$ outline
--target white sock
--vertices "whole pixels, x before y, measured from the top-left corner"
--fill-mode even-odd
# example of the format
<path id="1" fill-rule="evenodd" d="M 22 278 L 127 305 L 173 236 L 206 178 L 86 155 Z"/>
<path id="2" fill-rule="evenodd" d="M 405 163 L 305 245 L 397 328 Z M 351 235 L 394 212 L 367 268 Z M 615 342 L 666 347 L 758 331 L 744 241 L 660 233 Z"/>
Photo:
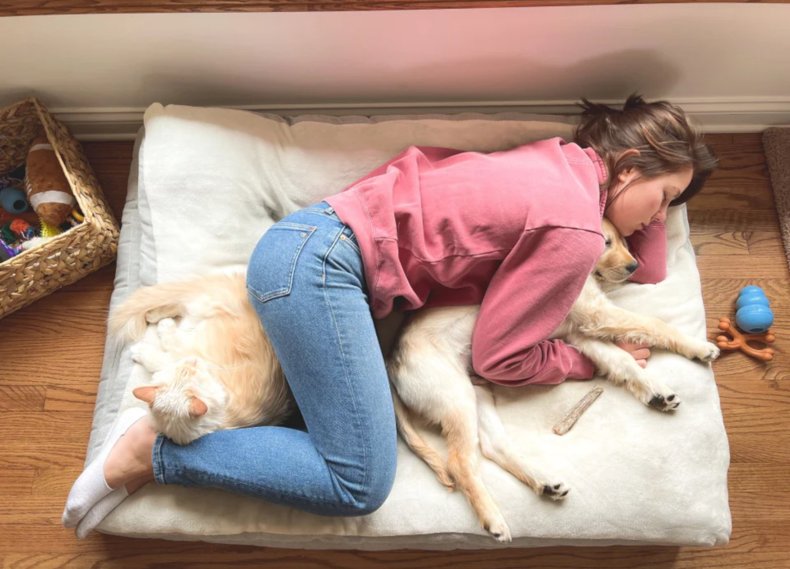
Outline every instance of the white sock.
<path id="1" fill-rule="evenodd" d="M 108 455 L 115 444 L 135 422 L 147 414 L 147 409 L 135 407 L 124 411 L 119 417 L 104 444 L 96 459 L 89 464 L 75 482 L 70 491 L 62 517 L 62 522 L 65 527 L 76 527 L 80 521 L 95 504 L 114 490 L 108 486 L 104 476 L 104 465 Z"/>
<path id="2" fill-rule="evenodd" d="M 123 485 L 97 502 L 81 519 L 76 529 L 76 535 L 78 539 L 85 539 L 103 520 L 108 515 L 122 502 L 127 498 L 129 494 Z"/>

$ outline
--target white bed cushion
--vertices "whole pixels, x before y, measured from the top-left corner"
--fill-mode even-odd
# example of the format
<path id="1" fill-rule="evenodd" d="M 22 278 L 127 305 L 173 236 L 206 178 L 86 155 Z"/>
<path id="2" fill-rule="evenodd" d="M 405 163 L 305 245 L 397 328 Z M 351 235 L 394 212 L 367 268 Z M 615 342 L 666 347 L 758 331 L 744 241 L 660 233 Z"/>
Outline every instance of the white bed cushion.
<path id="1" fill-rule="evenodd" d="M 134 288 L 213 269 L 243 265 L 260 235 L 277 217 L 338 191 L 411 143 L 490 151 L 556 135 L 569 136 L 572 125 L 563 119 L 517 115 L 480 115 L 361 118 L 301 117 L 291 121 L 233 110 L 152 105 L 147 112 L 139 153 L 139 179 L 133 169 L 124 215 L 113 308 Z M 566 382 L 560 386 L 496 390 L 498 408 L 511 437 L 537 467 L 555 474 L 573 489 L 564 504 L 545 501 L 493 464 L 483 460 L 484 476 L 510 527 L 514 546 L 638 544 L 715 545 L 727 543 L 731 529 L 727 490 L 728 446 L 711 367 L 659 352 L 649 362 L 684 401 L 677 413 L 663 414 L 645 407 L 622 389 L 603 382 Z M 150 485 L 126 500 L 100 526 L 101 531 L 130 536 L 252 544 L 278 547 L 384 549 L 411 548 L 439 549 L 501 547 L 483 532 L 462 494 L 447 492 L 434 478 L 433 473 L 400 442 L 397 475 L 393 492 L 381 509 L 368 517 L 326 518 L 215 490 Z M 703 337 L 706 332 L 699 277 L 690 243 L 685 207 L 675 208 L 669 218 L 668 279 L 657 285 L 626 285 L 612 294 L 624 306 L 660 316 L 690 334 Z M 120 409 L 139 404 L 129 394 L 129 387 L 146 379 L 142 370 L 131 363 L 127 351 L 108 342 L 88 456 L 91 460 Z M 596 383 L 606 391 L 566 436 L 555 436 L 550 427 Z"/>

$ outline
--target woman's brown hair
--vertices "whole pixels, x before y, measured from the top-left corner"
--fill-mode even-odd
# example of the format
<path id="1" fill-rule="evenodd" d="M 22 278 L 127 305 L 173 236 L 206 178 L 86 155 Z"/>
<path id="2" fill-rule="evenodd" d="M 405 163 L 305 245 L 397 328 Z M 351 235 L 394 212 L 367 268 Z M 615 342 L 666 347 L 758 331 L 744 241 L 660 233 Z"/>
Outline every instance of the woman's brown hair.
<path id="1" fill-rule="evenodd" d="M 631 94 L 621 110 L 582 99 L 582 117 L 575 133 L 575 143 L 594 149 L 605 162 L 609 175 L 608 183 L 615 181 L 622 172 L 634 168 L 645 178 L 653 178 L 665 174 L 674 173 L 689 167 L 694 170 L 691 184 L 670 205 L 683 204 L 701 190 L 705 182 L 717 165 L 717 160 L 710 148 L 702 142 L 702 134 L 690 125 L 683 110 L 667 101 L 646 102 L 640 95 Z M 636 149 L 639 153 L 626 153 L 631 149 Z"/>

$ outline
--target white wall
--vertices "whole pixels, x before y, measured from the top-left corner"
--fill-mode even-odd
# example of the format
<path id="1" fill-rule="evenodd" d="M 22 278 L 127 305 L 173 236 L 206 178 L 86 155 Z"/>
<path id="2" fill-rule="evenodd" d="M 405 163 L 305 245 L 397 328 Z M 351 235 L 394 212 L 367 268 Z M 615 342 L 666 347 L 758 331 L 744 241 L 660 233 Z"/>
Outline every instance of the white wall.
<path id="1" fill-rule="evenodd" d="M 620 100 L 636 89 L 649 98 L 667 98 L 681 104 L 712 130 L 759 130 L 770 124 L 790 123 L 790 4 L 659 4 L 377 12 L 139 14 L 9 17 L 0 20 L 0 105 L 33 93 L 84 134 L 120 135 L 134 131 L 144 108 L 152 102 L 231 106 L 295 112 L 308 108 L 369 112 L 371 107 L 466 108 L 512 108 L 541 112 L 574 112 L 572 102 L 583 96 L 600 100 Z"/>

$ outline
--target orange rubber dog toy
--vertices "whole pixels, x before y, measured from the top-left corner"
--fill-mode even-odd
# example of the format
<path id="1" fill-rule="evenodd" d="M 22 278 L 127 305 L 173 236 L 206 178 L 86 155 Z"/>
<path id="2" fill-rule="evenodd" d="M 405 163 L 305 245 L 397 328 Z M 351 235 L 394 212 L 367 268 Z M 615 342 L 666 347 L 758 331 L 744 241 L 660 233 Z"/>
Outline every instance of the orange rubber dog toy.
<path id="1" fill-rule="evenodd" d="M 719 321 L 719 329 L 727 335 L 719 335 L 716 339 L 718 347 L 723 350 L 740 350 L 750 356 L 767 362 L 772 360 L 775 352 L 773 348 L 767 346 L 767 344 L 773 343 L 775 339 L 775 335 L 769 330 L 762 333 L 754 334 L 743 334 L 733 325 L 730 319 L 726 317 L 722 317 Z M 748 342 L 758 342 L 766 345 L 766 347 L 760 349 L 752 347 Z"/>

